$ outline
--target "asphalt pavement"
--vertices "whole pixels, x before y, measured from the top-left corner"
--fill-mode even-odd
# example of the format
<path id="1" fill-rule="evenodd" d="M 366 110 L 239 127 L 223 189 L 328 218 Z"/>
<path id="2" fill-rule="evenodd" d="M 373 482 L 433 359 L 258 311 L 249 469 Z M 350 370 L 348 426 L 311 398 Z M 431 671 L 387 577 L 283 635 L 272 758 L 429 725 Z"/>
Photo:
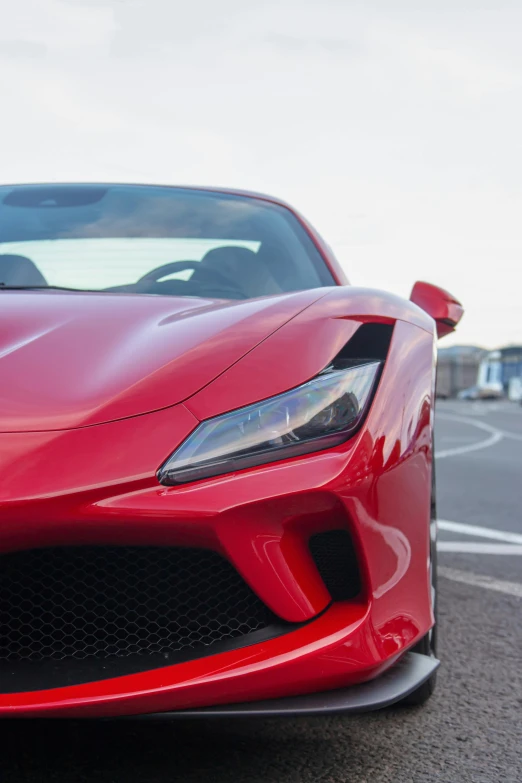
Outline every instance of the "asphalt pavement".
<path id="1" fill-rule="evenodd" d="M 361 716 L 284 720 L 166 723 L 3 722 L 0 737 L 0 783 L 34 783 L 56 781 L 67 783 L 170 783 L 174 781 L 254 783 L 434 783 L 522 783 L 522 407 L 509 402 L 445 402 L 437 404 L 436 431 L 440 571 L 439 588 L 440 613 L 439 652 L 442 663 L 435 695 L 424 708 L 396 708 Z"/>

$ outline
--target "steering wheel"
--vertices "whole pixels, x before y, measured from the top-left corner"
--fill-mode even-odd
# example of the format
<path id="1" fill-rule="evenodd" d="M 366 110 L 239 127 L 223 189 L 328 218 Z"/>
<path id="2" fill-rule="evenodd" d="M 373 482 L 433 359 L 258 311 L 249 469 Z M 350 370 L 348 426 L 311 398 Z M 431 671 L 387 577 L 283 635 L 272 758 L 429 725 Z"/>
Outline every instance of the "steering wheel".
<path id="1" fill-rule="evenodd" d="M 150 271 L 139 279 L 135 285 L 138 286 L 143 283 L 159 282 L 164 277 L 170 274 L 188 269 L 198 270 L 198 277 L 202 274 L 207 278 L 211 287 L 214 286 L 216 290 L 222 291 L 239 294 L 243 299 L 245 295 L 235 282 L 231 280 L 222 273 L 215 269 L 204 266 L 199 261 L 189 260 L 181 260 L 165 264 Z"/>

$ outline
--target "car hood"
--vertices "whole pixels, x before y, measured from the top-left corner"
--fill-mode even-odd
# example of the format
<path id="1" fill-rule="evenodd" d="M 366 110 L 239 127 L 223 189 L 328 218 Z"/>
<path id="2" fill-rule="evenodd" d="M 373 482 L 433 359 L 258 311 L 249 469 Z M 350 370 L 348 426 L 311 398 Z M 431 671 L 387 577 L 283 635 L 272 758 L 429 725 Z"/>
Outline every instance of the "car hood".
<path id="1" fill-rule="evenodd" d="M 324 294 L 324 288 L 239 302 L 139 295 L 38 291 L 0 291 L 0 432 L 42 431 L 78 428 L 138 415 L 174 405 L 186 399 L 208 384 L 267 337 Z"/>

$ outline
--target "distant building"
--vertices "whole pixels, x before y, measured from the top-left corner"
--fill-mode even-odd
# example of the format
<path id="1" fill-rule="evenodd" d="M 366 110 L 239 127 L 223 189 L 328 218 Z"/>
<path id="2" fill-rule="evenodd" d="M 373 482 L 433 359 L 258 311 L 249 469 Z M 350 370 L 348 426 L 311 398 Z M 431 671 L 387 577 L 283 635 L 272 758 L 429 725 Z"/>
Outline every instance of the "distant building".
<path id="1" fill-rule="evenodd" d="M 507 346 L 500 349 L 489 352 L 480 361 L 477 378 L 477 386 L 480 388 L 498 388 L 501 392 L 507 396 L 510 394 L 510 388 L 517 386 L 516 379 L 522 378 L 522 346 Z"/>
<path id="2" fill-rule="evenodd" d="M 476 391 L 476 398 L 486 396 L 505 396 L 515 400 L 522 399 L 522 345 L 508 346 L 492 351 L 488 351 L 478 346 L 457 345 L 439 349 L 438 356 L 436 393 L 438 397 L 448 398 L 455 397 L 464 390 Z"/>
<path id="3" fill-rule="evenodd" d="M 486 352 L 483 348 L 476 346 L 458 345 L 439 349 L 438 354 L 437 377 L 436 393 L 438 397 L 448 398 L 457 396 L 459 392 L 476 384 L 480 363 Z"/>

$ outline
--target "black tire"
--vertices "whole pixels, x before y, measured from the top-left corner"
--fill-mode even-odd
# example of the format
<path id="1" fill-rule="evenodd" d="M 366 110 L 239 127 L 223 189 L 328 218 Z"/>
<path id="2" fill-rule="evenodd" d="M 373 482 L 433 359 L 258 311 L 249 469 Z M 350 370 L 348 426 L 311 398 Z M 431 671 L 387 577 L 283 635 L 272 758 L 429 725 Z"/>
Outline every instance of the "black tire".
<path id="1" fill-rule="evenodd" d="M 433 611 L 435 619 L 435 623 L 431 630 L 413 647 L 411 651 L 432 657 L 436 657 L 437 649 L 437 575 L 436 522 L 437 518 L 436 503 L 435 460 L 433 452 L 431 505 L 430 524 L 430 548 L 431 576 Z M 435 673 L 418 688 L 402 700 L 399 704 L 407 706 L 419 706 L 427 702 L 435 690 L 437 674 Z"/>

